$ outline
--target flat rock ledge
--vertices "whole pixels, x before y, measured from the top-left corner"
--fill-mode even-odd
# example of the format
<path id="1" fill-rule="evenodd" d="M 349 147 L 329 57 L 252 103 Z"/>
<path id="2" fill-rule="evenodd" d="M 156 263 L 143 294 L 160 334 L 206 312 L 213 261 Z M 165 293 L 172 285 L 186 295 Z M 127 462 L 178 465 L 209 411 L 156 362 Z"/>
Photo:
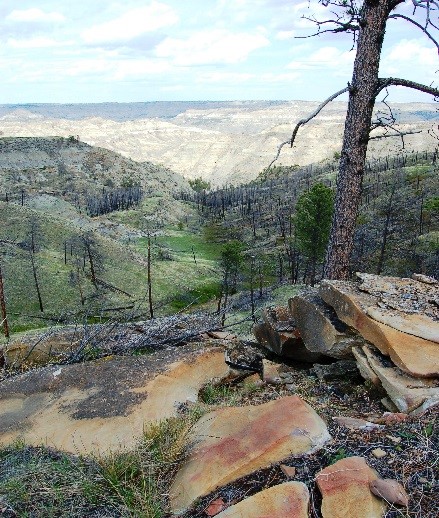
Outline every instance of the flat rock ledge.
<path id="1" fill-rule="evenodd" d="M 145 424 L 177 415 L 178 406 L 184 403 L 197 401 L 199 390 L 212 379 L 219 380 L 229 375 L 229 368 L 224 361 L 224 350 L 219 347 L 206 349 L 195 344 L 178 348 L 168 348 L 148 356 L 104 358 L 93 362 L 64 366 L 54 366 L 28 372 L 0 383 L 0 445 L 6 445 L 21 437 L 27 444 L 38 446 L 44 444 L 67 452 L 85 454 L 132 448 L 141 435 Z"/>
<path id="2" fill-rule="evenodd" d="M 170 494 L 171 511 L 176 515 L 184 513 L 197 498 L 204 496 L 216 489 L 255 471 L 293 455 L 300 456 L 313 452 L 323 446 L 330 438 L 326 425 L 313 409 L 299 397 L 294 395 L 256 406 L 234 407 L 221 409 L 207 414 L 201 418 L 194 428 L 192 438 L 192 446 L 187 459 L 180 469 L 171 487 Z"/>

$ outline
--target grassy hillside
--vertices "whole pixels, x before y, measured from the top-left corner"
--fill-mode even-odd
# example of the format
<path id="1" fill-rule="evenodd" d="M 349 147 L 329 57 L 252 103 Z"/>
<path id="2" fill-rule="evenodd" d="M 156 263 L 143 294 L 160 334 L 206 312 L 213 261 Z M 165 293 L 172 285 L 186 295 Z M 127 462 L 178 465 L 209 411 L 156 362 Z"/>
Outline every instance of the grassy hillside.
<path id="1" fill-rule="evenodd" d="M 175 193 L 190 189 L 181 177 L 162 167 L 149 164 L 139 164 L 106 150 L 93 148 L 75 139 L 49 138 L 0 139 L 0 245 L 0 259 L 3 271 L 9 324 L 13 332 L 25 329 L 87 319 L 125 317 L 132 314 L 139 318 L 146 318 L 147 270 L 146 234 L 152 234 L 152 268 L 153 301 L 158 315 L 171 312 L 195 301 L 199 303 L 210 299 L 217 287 L 218 277 L 216 267 L 219 251 L 218 245 L 207 245 L 187 228 L 199 219 L 192 204 L 175 199 Z M 112 192 L 125 184 L 139 184 L 144 196 L 128 210 L 117 210 L 94 218 L 87 214 L 86 197 L 99 197 L 104 192 Z M 44 309 L 41 313 L 38 297 L 37 284 Z M 98 282 L 93 282 L 93 270 Z"/>

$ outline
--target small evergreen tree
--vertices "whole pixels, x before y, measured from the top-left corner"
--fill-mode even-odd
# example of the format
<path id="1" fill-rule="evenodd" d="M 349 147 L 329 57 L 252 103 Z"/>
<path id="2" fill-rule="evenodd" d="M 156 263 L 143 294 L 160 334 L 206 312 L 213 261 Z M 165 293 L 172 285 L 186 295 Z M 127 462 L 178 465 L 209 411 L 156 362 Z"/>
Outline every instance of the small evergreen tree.
<path id="1" fill-rule="evenodd" d="M 299 198 L 296 205 L 296 212 L 294 219 L 295 233 L 299 250 L 303 253 L 307 260 L 310 272 L 310 283 L 314 286 L 317 264 L 323 259 L 328 241 L 331 225 L 331 220 L 334 207 L 333 193 L 331 189 L 320 183 L 313 186 L 308 192 L 302 194 Z"/>

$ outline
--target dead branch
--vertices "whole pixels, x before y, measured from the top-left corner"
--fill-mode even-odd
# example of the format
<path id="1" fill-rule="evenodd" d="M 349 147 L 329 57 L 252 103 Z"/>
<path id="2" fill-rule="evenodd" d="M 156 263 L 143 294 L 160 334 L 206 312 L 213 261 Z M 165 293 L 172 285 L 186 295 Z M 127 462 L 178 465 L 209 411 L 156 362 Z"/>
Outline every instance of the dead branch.
<path id="1" fill-rule="evenodd" d="M 336 98 L 349 90 L 349 86 L 333 94 L 320 104 L 317 108 L 311 115 L 306 118 L 300 120 L 296 125 L 293 131 L 292 135 L 290 139 L 282 143 L 278 146 L 278 150 L 276 156 L 268 166 L 267 169 L 270 169 L 274 162 L 279 158 L 281 150 L 286 144 L 290 144 L 291 149 L 292 148 L 297 134 L 300 127 L 304 125 L 317 116 L 324 107 Z"/>
<path id="2" fill-rule="evenodd" d="M 429 94 L 435 97 L 435 98 L 439 98 L 439 89 L 432 86 L 427 85 L 415 82 L 410 80 L 399 78 L 394 78 L 391 77 L 387 78 L 379 78 L 377 90 L 376 95 L 377 95 L 384 89 L 390 86 L 403 86 L 409 88 Z"/>
<path id="3" fill-rule="evenodd" d="M 402 19 L 414 25 L 420 29 L 433 43 L 435 45 L 439 53 L 439 43 L 427 30 L 425 26 L 424 28 L 421 24 L 409 17 L 401 14 L 391 14 L 393 15 L 389 15 L 389 19 Z M 431 23 L 430 21 L 430 25 L 432 25 Z"/>

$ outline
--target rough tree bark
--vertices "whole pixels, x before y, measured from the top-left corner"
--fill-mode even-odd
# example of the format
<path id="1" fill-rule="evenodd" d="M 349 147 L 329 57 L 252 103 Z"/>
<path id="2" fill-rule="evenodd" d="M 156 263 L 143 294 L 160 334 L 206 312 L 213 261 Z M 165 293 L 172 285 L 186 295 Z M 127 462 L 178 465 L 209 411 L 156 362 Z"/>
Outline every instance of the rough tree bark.
<path id="1" fill-rule="evenodd" d="M 361 198 L 363 175 L 373 111 L 379 83 L 378 72 L 387 19 L 392 9 L 400 2 L 385 0 L 365 1 L 361 19 L 352 79 L 349 89 L 349 100 L 339 170 L 333 220 L 323 275 L 329 279 L 346 279 L 349 275 L 349 263 L 352 251 L 356 219 Z"/>

